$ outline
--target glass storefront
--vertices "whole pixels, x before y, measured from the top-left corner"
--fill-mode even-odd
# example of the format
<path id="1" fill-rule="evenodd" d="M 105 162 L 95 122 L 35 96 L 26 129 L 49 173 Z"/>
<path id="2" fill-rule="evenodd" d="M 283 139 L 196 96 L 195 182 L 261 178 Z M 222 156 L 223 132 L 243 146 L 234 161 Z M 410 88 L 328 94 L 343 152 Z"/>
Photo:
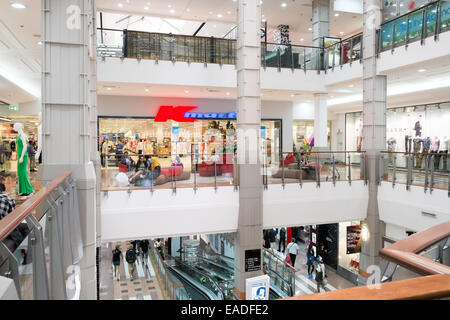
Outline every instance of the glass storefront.
<path id="1" fill-rule="evenodd" d="M 107 157 L 107 153 L 113 154 L 118 151 L 117 146 L 119 146 L 119 153 L 127 152 L 137 160 L 137 154 L 157 156 L 162 166 L 170 166 L 173 162 L 181 160 L 184 167 L 190 168 L 193 158 L 187 159 L 186 154 L 197 153 L 197 162 L 212 161 L 222 154 L 232 155 L 236 150 L 236 120 L 198 120 L 194 122 L 177 122 L 170 120 L 166 122 L 155 122 L 153 118 L 131 118 L 109 117 L 99 117 L 99 150 L 106 153 L 102 156 L 103 167 L 118 167 L 118 158 L 114 156 Z M 281 149 L 281 120 L 261 120 L 261 127 L 262 147 L 269 162 L 279 156 Z"/>
<path id="2" fill-rule="evenodd" d="M 303 145 L 310 143 L 313 137 L 314 127 L 314 120 L 293 120 L 293 132 L 294 146 L 294 150 L 301 150 Z M 327 146 L 330 147 L 331 145 L 331 121 L 328 121 L 327 126 Z"/>
<path id="3" fill-rule="evenodd" d="M 443 153 L 448 153 L 450 140 L 450 102 L 425 105 L 402 107 L 387 109 L 386 114 L 386 150 L 393 152 L 418 153 L 426 153 L 430 152 Z M 362 122 L 363 124 L 362 112 L 346 113 L 346 150 L 360 150 L 362 143 Z"/>
<path id="4" fill-rule="evenodd" d="M 343 222 L 339 223 L 339 237 L 338 260 L 338 273 L 345 276 L 347 272 L 343 272 L 342 269 L 348 271 L 352 274 L 357 275 L 359 272 L 360 255 L 362 242 L 361 226 L 360 221 L 352 221 L 348 222 Z M 353 278 L 350 275 L 349 280 Z"/>

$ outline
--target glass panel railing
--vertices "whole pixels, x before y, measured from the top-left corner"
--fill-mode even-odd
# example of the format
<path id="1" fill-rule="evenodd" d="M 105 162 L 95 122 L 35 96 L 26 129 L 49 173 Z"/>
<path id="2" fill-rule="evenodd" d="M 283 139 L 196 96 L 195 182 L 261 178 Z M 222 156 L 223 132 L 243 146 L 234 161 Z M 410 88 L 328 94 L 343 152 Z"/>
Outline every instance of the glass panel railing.
<path id="1" fill-rule="evenodd" d="M 335 67 L 350 63 L 357 61 L 360 61 L 362 53 L 361 49 L 362 41 L 362 36 L 363 35 L 359 34 L 347 39 L 342 40 L 330 45 L 324 49 L 324 67 L 327 69 L 332 69 Z"/>
<path id="2" fill-rule="evenodd" d="M 432 36 L 450 30 L 450 1 L 436 1 L 428 5 L 385 23 L 381 27 L 381 38 L 379 44 L 379 51 L 384 51 Z"/>
<path id="3" fill-rule="evenodd" d="M 394 186 L 397 184 L 404 184 L 408 190 L 410 186 L 418 186 L 423 187 L 431 192 L 435 189 L 446 190 L 450 191 L 450 176 L 449 171 L 450 159 L 448 153 L 427 153 L 429 152 L 414 153 L 382 152 L 380 156 L 380 180 L 390 182 Z"/>

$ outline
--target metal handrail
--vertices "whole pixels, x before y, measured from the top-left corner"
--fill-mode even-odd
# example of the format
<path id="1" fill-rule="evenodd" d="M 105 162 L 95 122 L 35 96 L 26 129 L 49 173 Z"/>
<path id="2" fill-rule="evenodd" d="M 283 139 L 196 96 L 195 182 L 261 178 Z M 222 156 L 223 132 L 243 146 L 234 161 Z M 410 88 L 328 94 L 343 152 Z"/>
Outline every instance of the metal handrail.
<path id="1" fill-rule="evenodd" d="M 0 241 L 5 239 L 27 216 L 31 214 L 33 210 L 55 190 L 61 184 L 73 173 L 70 171 L 65 171 L 45 186 L 39 191 L 28 199 L 4 218 L 0 220 Z"/>
<path id="2" fill-rule="evenodd" d="M 380 25 L 381 27 L 385 25 L 398 19 L 400 19 L 404 18 L 409 15 L 413 14 L 423 9 L 436 4 L 437 3 L 441 1 L 442 0 L 436 0 L 438 1 L 431 2 L 426 4 L 421 7 L 408 12 L 404 14 L 391 19 L 384 22 Z"/>

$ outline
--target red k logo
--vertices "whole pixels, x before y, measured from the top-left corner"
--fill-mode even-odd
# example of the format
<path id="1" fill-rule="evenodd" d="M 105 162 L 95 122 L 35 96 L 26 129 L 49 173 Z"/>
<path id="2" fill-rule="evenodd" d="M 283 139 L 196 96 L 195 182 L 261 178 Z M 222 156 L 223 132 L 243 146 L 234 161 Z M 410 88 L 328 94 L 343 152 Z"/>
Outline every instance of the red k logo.
<path id="1" fill-rule="evenodd" d="M 192 118 L 186 118 L 184 117 L 185 113 L 193 110 L 197 108 L 198 107 L 192 106 L 179 106 L 175 107 L 171 106 L 161 106 L 156 116 L 154 121 L 157 122 L 165 122 L 168 120 L 172 120 L 178 122 L 195 122 L 196 120 Z"/>

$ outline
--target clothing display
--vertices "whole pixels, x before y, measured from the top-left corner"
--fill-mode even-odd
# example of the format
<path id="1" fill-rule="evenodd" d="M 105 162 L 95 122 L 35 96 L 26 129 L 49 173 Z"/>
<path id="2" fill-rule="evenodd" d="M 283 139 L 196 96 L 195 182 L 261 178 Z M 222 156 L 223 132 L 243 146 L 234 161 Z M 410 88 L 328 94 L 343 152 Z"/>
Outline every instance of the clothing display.
<path id="1" fill-rule="evenodd" d="M 433 138 L 430 150 L 432 152 L 438 152 L 440 145 L 440 139 L 438 137 L 434 137 L 434 140 Z"/>
<path id="2" fill-rule="evenodd" d="M 392 138 L 389 138 L 387 142 L 388 150 L 388 151 L 393 152 L 395 151 L 396 145 L 397 143 L 395 138 L 391 137 Z"/>
<path id="3" fill-rule="evenodd" d="M 407 135 L 405 137 L 405 153 L 411 153 L 412 149 L 411 150 L 412 142 L 412 137 Z"/>
<path id="4" fill-rule="evenodd" d="M 429 151 L 431 146 L 431 141 L 430 137 L 427 137 L 423 139 L 423 151 Z"/>
<path id="5" fill-rule="evenodd" d="M 417 121 L 415 124 L 414 128 L 415 132 L 415 136 L 418 137 L 420 137 L 421 136 L 422 126 L 420 122 L 421 121 Z"/>
<path id="6" fill-rule="evenodd" d="M 423 141 L 421 138 L 414 138 L 413 141 L 413 149 L 415 161 L 415 168 L 421 168 L 422 162 L 422 156 L 418 154 L 421 152 Z"/>

